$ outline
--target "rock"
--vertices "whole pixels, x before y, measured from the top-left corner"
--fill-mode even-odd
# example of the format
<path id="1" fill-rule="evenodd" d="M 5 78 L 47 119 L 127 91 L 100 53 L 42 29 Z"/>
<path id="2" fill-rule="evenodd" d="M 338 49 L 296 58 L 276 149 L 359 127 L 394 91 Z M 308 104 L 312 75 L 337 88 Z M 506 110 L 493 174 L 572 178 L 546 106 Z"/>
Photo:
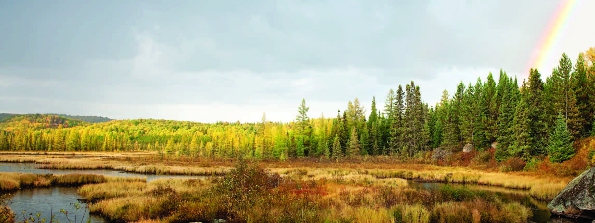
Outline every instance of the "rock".
<path id="1" fill-rule="evenodd" d="M 499 142 L 494 142 L 491 144 L 491 148 L 496 149 L 497 149 L 498 143 Z"/>
<path id="2" fill-rule="evenodd" d="M 569 183 L 547 206 L 552 214 L 566 217 L 587 219 L 591 220 L 595 220 L 595 166 L 589 170 L 585 171 L 571 181 Z"/>
<path id="3" fill-rule="evenodd" d="M 471 152 L 474 148 L 472 144 L 471 143 L 467 143 L 463 148 L 463 152 L 466 153 L 467 153 Z"/>
<path id="4" fill-rule="evenodd" d="M 452 152 L 448 150 L 446 150 L 439 148 L 435 148 L 432 153 L 432 159 L 435 161 L 441 160 L 445 160 L 452 155 Z"/>

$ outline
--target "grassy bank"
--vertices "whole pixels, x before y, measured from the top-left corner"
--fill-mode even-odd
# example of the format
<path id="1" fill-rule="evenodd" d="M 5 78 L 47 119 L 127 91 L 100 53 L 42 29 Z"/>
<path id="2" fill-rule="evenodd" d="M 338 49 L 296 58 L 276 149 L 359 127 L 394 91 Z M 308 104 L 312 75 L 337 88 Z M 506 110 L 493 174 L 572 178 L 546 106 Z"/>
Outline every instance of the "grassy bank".
<path id="1" fill-rule="evenodd" d="M 92 174 L 66 174 L 62 175 L 46 174 L 15 173 L 14 173 L 0 173 L 0 192 L 5 192 L 19 189 L 41 187 L 64 186 L 78 186 L 88 184 L 93 184 L 113 182 L 118 183 L 145 182 L 145 179 L 137 178 L 126 178 L 114 177 Z"/>
<path id="2" fill-rule="evenodd" d="M 82 186 L 79 190 L 80 194 L 91 201 L 90 212 L 101 214 L 110 220 L 132 222 L 180 222 L 197 221 L 210 222 L 214 219 L 225 219 L 232 222 L 468 222 L 517 222 L 526 221 L 531 215 L 531 210 L 515 202 L 502 201 L 484 192 L 454 188 L 448 186 L 435 190 L 429 190 L 410 188 L 405 180 L 389 179 L 376 179 L 370 182 L 363 178 L 340 176 L 310 179 L 301 171 L 291 171 L 281 175 L 254 164 L 240 164 L 223 178 L 209 179 L 186 179 L 156 180 L 147 184 L 141 183 L 118 184 L 113 182 Z"/>
<path id="3" fill-rule="evenodd" d="M 352 159 L 341 162 L 334 162 L 329 160 L 311 159 L 295 160 L 283 162 L 275 161 L 261 161 L 262 165 L 272 172 L 285 176 L 294 172 L 298 173 L 309 180 L 314 180 L 339 176 L 343 178 L 375 183 L 390 184 L 393 179 L 400 178 L 421 181 L 441 182 L 485 185 L 516 189 L 528 190 L 534 198 L 542 200 L 552 199 L 571 180 L 573 176 L 551 174 L 551 171 L 516 171 L 502 172 L 496 169 L 484 168 L 440 166 L 428 164 L 404 163 L 388 157 L 364 157 L 359 159 Z M 22 154 L 8 153 L 0 157 L 0 162 L 30 162 L 37 163 L 40 168 L 57 169 L 107 169 L 146 174 L 161 174 L 207 176 L 223 176 L 233 168 L 233 159 L 165 158 L 147 153 L 136 154 L 132 153 L 123 154 L 107 153 L 56 153 L 50 154 L 28 153 Z M 554 164 L 541 165 L 551 169 L 557 169 Z"/>

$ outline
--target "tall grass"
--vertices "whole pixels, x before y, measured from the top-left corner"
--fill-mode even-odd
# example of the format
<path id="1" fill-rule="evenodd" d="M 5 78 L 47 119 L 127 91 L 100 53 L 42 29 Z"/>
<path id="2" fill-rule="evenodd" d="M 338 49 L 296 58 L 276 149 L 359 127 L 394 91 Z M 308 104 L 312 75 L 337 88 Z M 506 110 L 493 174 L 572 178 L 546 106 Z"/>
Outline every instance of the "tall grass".
<path id="1" fill-rule="evenodd" d="M 230 173 L 222 178 L 204 179 L 162 179 L 146 183 L 139 182 L 126 184 L 119 184 L 112 182 L 81 186 L 79 193 L 90 200 L 90 212 L 102 214 L 112 221 L 187 222 L 201 221 L 210 223 L 214 219 L 225 219 L 230 222 L 411 222 L 415 223 L 434 222 L 511 222 L 526 221 L 531 215 L 531 211 L 520 204 L 503 202 L 483 192 L 463 188 L 443 187 L 436 190 L 415 189 L 404 186 L 387 185 L 377 182 L 367 184 L 360 181 L 331 179 L 324 177 L 317 179 L 309 175 L 311 170 L 283 172 L 284 176 L 267 170 L 260 165 L 240 162 Z M 336 173 L 336 178 L 352 175 L 355 173 Z"/>
<path id="2" fill-rule="evenodd" d="M 135 178 L 106 177 L 102 175 L 90 174 L 67 174 L 63 175 L 43 174 L 17 173 L 0 173 L 0 191 L 10 191 L 25 188 L 60 186 L 77 186 L 87 184 L 94 184 L 108 182 L 129 182 L 142 181 L 145 179 Z"/>

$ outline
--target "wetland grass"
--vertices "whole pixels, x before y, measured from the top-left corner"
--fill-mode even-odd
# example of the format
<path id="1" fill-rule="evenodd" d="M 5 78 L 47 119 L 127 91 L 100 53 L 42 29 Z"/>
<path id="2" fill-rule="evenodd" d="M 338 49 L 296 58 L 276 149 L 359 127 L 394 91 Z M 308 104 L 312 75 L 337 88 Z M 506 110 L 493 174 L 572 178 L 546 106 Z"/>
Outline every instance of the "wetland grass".
<path id="1" fill-rule="evenodd" d="M 429 190 L 410 188 L 406 183 L 384 184 L 385 179 L 368 178 L 363 171 L 335 173 L 322 171 L 329 174 L 322 177 L 310 174 L 310 170 L 285 171 L 273 172 L 257 164 L 243 164 L 239 163 L 230 173 L 221 178 L 193 179 L 161 179 L 147 183 L 139 182 L 124 184 L 109 182 L 82 186 L 78 192 L 90 201 L 90 211 L 100 214 L 113 221 L 140 222 L 182 222 L 197 221 L 210 222 L 214 219 L 225 219 L 229 222 L 515 222 L 526 221 L 531 215 L 531 210 L 515 202 L 503 202 L 481 191 L 476 191 L 464 188 L 453 188 L 446 186 L 436 190 Z"/>

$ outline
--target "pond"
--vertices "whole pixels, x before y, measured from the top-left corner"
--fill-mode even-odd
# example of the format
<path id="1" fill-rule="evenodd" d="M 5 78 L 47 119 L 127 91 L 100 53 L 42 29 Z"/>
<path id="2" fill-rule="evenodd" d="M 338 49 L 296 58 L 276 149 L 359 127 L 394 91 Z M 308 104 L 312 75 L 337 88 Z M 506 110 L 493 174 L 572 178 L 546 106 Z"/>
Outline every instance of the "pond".
<path id="1" fill-rule="evenodd" d="M 21 222 L 22 218 L 21 213 L 24 209 L 26 217 L 30 212 L 34 215 L 38 212 L 45 214 L 40 218 L 46 218 L 49 223 L 49 213 L 52 211 L 60 222 L 68 222 L 63 213 L 60 213 L 60 209 L 68 210 L 72 217 L 76 212 L 77 220 L 80 223 L 80 217 L 85 215 L 85 221 L 90 217 L 91 222 L 105 222 L 102 218 L 93 214 L 89 216 L 88 210 L 85 203 L 80 203 L 80 207 L 77 211 L 74 206 L 82 197 L 78 195 L 75 188 L 53 187 L 55 188 L 40 188 L 20 190 L 8 195 L 9 201 L 9 205 Z M 533 214 L 530 220 L 532 222 L 573 222 L 566 219 L 559 219 L 551 218 L 549 210 L 547 208 L 547 202 L 537 200 L 529 196 L 528 191 L 524 190 L 517 190 L 498 187 L 474 185 L 452 184 L 448 184 L 451 187 L 460 188 L 464 188 L 477 191 L 483 191 L 495 196 L 504 201 L 516 201 L 527 207 L 532 208 Z M 200 178 L 196 176 L 168 175 L 157 175 L 133 173 L 111 170 L 68 170 L 38 169 L 34 163 L 4 163 L 0 162 L 0 172 L 14 172 L 44 174 L 60 174 L 79 173 L 100 174 L 109 176 L 126 177 L 138 177 L 147 179 L 147 182 L 158 179 L 165 178 Z M 429 190 L 434 190 L 442 188 L 447 184 L 441 183 L 433 183 L 409 181 L 411 187 Z"/>
<path id="2" fill-rule="evenodd" d="M 547 208 L 548 202 L 534 199 L 529 194 L 527 190 L 522 190 L 510 189 L 499 187 L 478 185 L 462 184 L 457 184 L 435 183 L 408 181 L 410 187 L 427 189 L 430 190 L 437 190 L 447 185 L 453 188 L 463 188 L 475 191 L 483 191 L 497 197 L 503 201 L 515 201 L 532 210 L 533 214 L 532 218 L 530 220 L 533 222 L 558 222 L 557 219 L 551 219 L 551 214 Z"/>
<path id="3" fill-rule="evenodd" d="M 22 222 L 32 216 L 36 219 L 35 222 L 41 222 L 37 220 L 45 219 L 45 222 L 51 222 L 51 215 L 59 222 L 87 222 L 87 219 L 94 223 L 101 223 L 105 222 L 102 217 L 95 215 L 89 215 L 89 211 L 86 204 L 78 201 L 82 197 L 77 194 L 77 188 L 57 187 L 51 188 L 36 188 L 19 190 L 7 195 L 9 200 L 8 205 L 15 214 L 17 222 Z M 65 212 L 61 212 L 62 208 Z M 38 218 L 36 214 L 40 214 Z"/>
<path id="4" fill-rule="evenodd" d="M 149 182 L 157 179 L 166 178 L 201 178 L 198 176 L 172 175 L 159 175 L 149 174 L 133 173 L 121 171 L 111 170 L 80 170 L 58 169 L 43 169 L 37 168 L 38 164 L 32 163 L 8 163 L 0 162 L 0 172 L 18 172 L 23 173 L 46 174 L 69 174 L 73 173 L 92 174 L 96 174 L 109 176 L 122 177 L 131 177 L 144 178 Z"/>
<path id="5" fill-rule="evenodd" d="M 61 209 L 68 211 L 70 220 L 74 221 L 74 217 L 77 217 L 76 222 L 81 222 L 81 217 L 85 216 L 83 222 L 89 220 L 94 223 L 100 223 L 105 221 L 99 216 L 91 214 L 90 217 L 86 204 L 78 201 L 83 198 L 77 194 L 77 188 L 57 187 L 52 188 L 36 188 L 19 190 L 7 195 L 8 201 L 8 206 L 12 209 L 16 216 L 18 221 L 22 222 L 25 218 L 29 218 L 30 214 L 34 216 L 38 213 L 42 214 L 39 219 L 45 218 L 46 222 L 50 222 L 50 213 L 53 213 L 56 218 L 59 222 L 71 222 L 67 219 L 65 214 L 60 212 Z M 99 174 L 108 176 L 145 178 L 148 182 L 158 179 L 167 178 L 200 178 L 196 176 L 170 175 L 157 175 L 133 173 L 111 170 L 68 170 L 40 169 L 33 163 L 4 163 L 0 162 L 0 172 L 13 172 L 43 174 L 67 174 L 76 173 Z M 81 205 L 77 211 L 75 207 L 76 204 Z"/>

